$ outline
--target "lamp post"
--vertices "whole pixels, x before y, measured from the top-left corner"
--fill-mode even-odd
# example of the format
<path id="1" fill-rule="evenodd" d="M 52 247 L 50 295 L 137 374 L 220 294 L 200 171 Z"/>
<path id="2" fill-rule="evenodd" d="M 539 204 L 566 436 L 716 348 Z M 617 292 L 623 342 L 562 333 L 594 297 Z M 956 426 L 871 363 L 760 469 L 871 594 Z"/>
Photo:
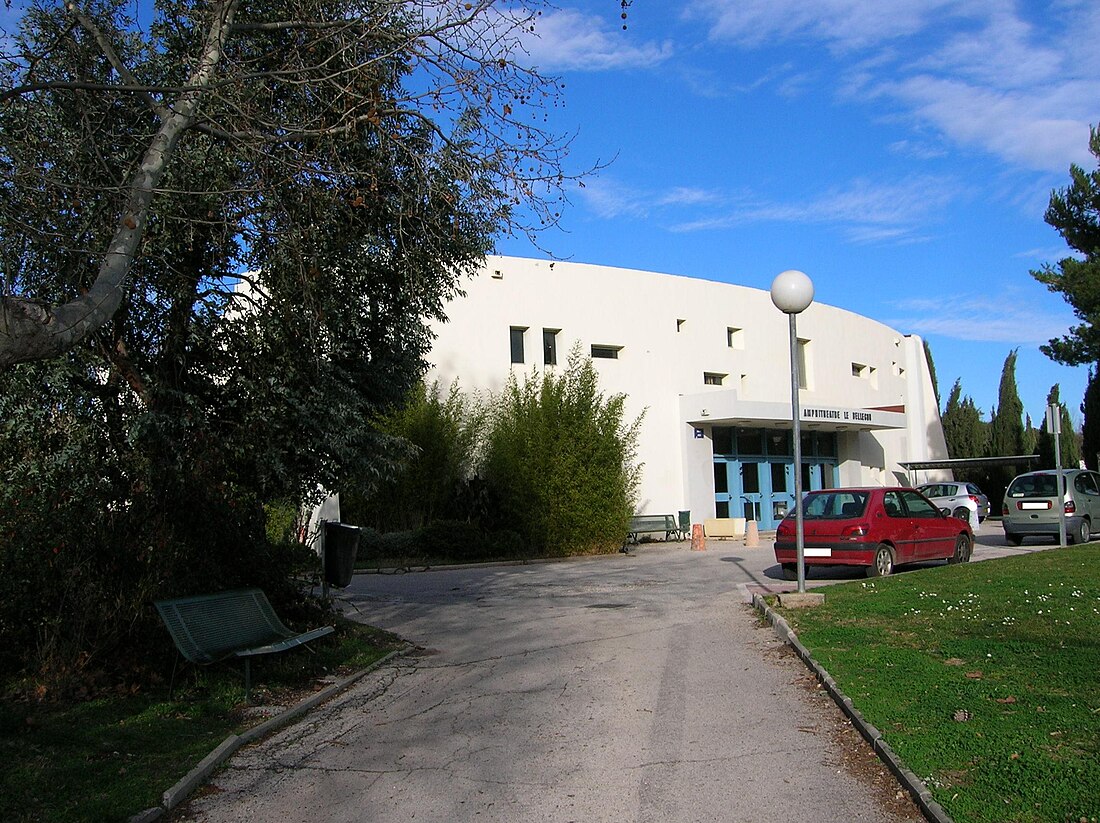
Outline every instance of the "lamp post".
<path id="1" fill-rule="evenodd" d="M 799 391 L 801 382 L 797 350 L 796 316 L 803 311 L 812 303 L 814 295 L 813 283 L 807 275 L 798 270 L 788 270 L 779 274 L 773 281 L 770 292 L 773 304 L 789 317 L 789 338 L 792 376 L 791 380 L 795 498 L 796 528 L 797 587 L 799 593 L 805 593 L 805 560 L 802 497 L 802 471 Z"/>

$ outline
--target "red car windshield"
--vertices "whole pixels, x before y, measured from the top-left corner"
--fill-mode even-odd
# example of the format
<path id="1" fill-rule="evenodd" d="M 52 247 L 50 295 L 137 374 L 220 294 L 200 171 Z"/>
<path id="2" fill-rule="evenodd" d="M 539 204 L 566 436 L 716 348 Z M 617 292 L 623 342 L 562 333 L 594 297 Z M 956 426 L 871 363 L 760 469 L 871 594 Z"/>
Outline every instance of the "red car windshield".
<path id="1" fill-rule="evenodd" d="M 831 492 L 812 493 L 805 498 L 803 512 L 803 519 L 849 519 L 861 517 L 865 512 L 869 496 L 867 492 L 844 490 L 838 490 Z"/>

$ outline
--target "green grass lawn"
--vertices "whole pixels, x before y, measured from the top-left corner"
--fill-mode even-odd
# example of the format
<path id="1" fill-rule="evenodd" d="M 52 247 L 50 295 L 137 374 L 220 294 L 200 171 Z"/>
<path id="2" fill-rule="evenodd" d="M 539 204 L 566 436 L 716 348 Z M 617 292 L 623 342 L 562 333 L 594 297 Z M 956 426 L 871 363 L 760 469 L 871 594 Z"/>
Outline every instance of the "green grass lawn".
<path id="1" fill-rule="evenodd" d="M 75 704 L 63 705 L 4 699 L 0 706 L 0 821 L 121 821 L 160 802 L 160 796 L 228 736 L 260 721 L 245 717 L 242 666 L 228 663 L 202 669 L 186 666 L 178 675 L 173 701 L 167 700 L 167 683 L 160 693 L 107 696 Z M 311 643 L 316 655 L 302 649 L 257 660 L 253 664 L 253 702 L 276 703 L 321 687 L 321 676 L 345 674 L 368 665 L 401 645 L 394 636 L 355 624 L 343 624 L 338 634 Z"/>
<path id="2" fill-rule="evenodd" d="M 939 567 L 828 587 L 823 607 L 803 610 L 780 610 L 808 649 L 903 760 L 925 782 L 937 800 L 958 823 L 982 821 L 1100 821 L 1100 545 L 1084 545 L 971 564 Z"/>

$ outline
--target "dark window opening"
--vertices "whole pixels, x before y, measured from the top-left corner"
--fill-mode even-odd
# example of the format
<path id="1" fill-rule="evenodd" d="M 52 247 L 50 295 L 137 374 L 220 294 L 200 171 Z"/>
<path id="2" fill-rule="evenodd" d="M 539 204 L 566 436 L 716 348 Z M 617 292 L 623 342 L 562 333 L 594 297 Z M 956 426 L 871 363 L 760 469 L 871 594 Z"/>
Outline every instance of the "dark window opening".
<path id="1" fill-rule="evenodd" d="M 510 337 L 511 363 L 524 363 L 524 334 L 527 329 L 520 327 L 510 327 Z"/>
<path id="2" fill-rule="evenodd" d="M 543 345 L 544 363 L 547 365 L 557 365 L 556 348 L 556 337 L 559 330 L 543 329 Z"/>

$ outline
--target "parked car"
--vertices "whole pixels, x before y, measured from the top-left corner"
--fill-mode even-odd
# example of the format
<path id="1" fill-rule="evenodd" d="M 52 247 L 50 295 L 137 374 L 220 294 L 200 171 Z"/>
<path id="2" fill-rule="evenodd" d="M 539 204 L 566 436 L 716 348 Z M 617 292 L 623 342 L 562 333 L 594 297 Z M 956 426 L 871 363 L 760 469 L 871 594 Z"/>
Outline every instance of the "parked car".
<path id="1" fill-rule="evenodd" d="M 958 481 L 944 481 L 917 486 L 917 490 L 945 513 L 966 520 L 972 524 L 980 523 L 986 519 L 991 511 L 988 497 L 973 483 Z"/>
<path id="2" fill-rule="evenodd" d="M 1006 491 L 1002 507 L 1002 521 L 1006 538 L 1012 545 L 1020 545 L 1025 537 L 1036 536 L 1059 539 L 1059 506 L 1064 510 L 1067 538 L 1070 543 L 1084 543 L 1089 541 L 1095 524 L 1100 522 L 1100 473 L 1079 469 L 1063 469 L 1060 490 L 1058 472 L 1054 470 L 1039 471 L 1022 474 L 1013 479 Z"/>
<path id="3" fill-rule="evenodd" d="M 868 577 L 888 576 L 896 566 L 919 561 L 946 559 L 951 563 L 967 562 L 972 554 L 973 534 L 968 522 L 945 514 L 915 489 L 870 487 L 832 489 L 808 492 L 804 497 L 803 510 L 804 560 L 806 567 L 844 565 L 865 566 Z M 797 578 L 796 522 L 793 510 L 783 520 L 777 529 L 774 552 L 787 580 Z"/>

